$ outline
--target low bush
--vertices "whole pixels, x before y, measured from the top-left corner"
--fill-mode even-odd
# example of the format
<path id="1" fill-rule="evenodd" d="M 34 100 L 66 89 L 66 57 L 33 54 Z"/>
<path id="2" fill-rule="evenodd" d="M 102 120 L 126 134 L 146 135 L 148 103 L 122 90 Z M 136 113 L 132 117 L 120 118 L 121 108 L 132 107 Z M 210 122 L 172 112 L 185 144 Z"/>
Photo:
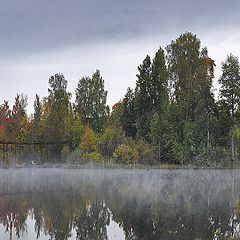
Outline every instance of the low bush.
<path id="1" fill-rule="evenodd" d="M 126 163 L 124 164 L 129 164 L 133 159 L 133 149 L 129 146 L 125 144 L 122 144 L 118 145 L 113 154 L 114 157 L 117 162 Z"/>
<path id="2" fill-rule="evenodd" d="M 225 149 L 225 148 L 217 146 L 215 147 L 211 147 L 206 148 L 206 150 L 201 154 L 196 157 L 193 162 L 198 166 L 211 167 L 226 167 L 230 165 L 231 163 L 231 155 L 230 151 Z"/>

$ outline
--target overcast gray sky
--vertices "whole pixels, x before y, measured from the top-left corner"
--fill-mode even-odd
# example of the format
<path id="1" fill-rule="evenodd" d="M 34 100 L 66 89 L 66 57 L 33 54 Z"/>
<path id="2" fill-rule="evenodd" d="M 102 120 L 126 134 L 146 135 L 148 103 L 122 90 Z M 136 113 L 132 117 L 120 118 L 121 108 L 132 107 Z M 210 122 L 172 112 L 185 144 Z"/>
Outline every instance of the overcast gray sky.
<path id="1" fill-rule="evenodd" d="M 9 100 L 12 105 L 16 93 L 24 93 L 28 95 L 29 103 L 28 108 L 29 112 L 33 112 L 33 101 L 37 92 L 41 97 L 47 96 L 48 82 L 49 77 L 58 72 L 63 73 L 68 81 L 68 90 L 73 93 L 72 101 L 75 99 L 74 93 L 79 79 L 83 76 L 90 75 L 99 68 L 105 81 L 105 87 L 108 91 L 108 104 L 111 106 L 123 97 L 128 86 L 135 87 L 137 67 L 148 53 L 152 58 L 159 46 L 165 47 L 171 40 L 175 39 L 182 33 L 190 31 L 199 37 L 203 46 L 208 46 L 209 56 L 216 60 L 216 79 L 220 75 L 220 64 L 230 52 L 240 57 L 240 0 L 214 0 L 210 1 L 202 0 L 170 0 L 166 1 L 158 0 L 30 0 L 0 0 L 0 104 L 5 100 Z"/>

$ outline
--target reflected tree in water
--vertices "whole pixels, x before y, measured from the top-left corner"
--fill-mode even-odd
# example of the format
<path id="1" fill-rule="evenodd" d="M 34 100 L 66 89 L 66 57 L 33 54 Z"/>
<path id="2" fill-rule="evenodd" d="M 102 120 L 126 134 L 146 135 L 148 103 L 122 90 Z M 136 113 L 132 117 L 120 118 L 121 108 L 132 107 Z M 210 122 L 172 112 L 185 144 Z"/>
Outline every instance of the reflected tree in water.
<path id="1" fill-rule="evenodd" d="M 94 203 L 87 204 L 76 216 L 74 221 L 74 225 L 76 229 L 77 235 L 77 239 L 82 240 L 90 240 L 94 239 L 99 240 L 106 240 L 108 239 L 106 226 L 110 224 L 110 213 L 108 209 L 103 202 L 92 202 Z"/>
<path id="2" fill-rule="evenodd" d="M 163 239 L 167 240 L 174 239 L 223 239 L 240 237 L 239 227 L 240 219 L 240 174 L 221 173 L 220 171 L 209 173 L 199 171 L 193 172 L 181 172 L 173 171 L 144 173 L 140 171 L 126 174 L 99 173 L 97 171 L 91 176 L 83 171 L 79 174 L 72 174 L 61 172 L 46 174 L 28 173 L 27 177 L 8 172 L 0 175 L 0 223 L 7 233 L 15 232 L 17 237 L 27 233 L 27 219 L 32 218 L 35 223 L 36 238 L 41 239 L 41 234 L 45 234 L 51 239 L 61 240 L 68 239 L 76 230 L 76 236 L 78 240 L 103 239 L 108 239 L 108 227 L 111 227 L 111 221 L 117 223 L 124 232 L 126 239 Z"/>

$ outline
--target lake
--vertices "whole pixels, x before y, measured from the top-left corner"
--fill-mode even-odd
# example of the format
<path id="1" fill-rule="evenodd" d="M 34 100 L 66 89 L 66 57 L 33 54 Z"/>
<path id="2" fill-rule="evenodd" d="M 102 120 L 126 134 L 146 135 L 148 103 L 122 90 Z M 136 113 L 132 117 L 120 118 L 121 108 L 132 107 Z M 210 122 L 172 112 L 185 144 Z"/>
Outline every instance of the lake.
<path id="1" fill-rule="evenodd" d="M 240 239 L 240 170 L 138 170 L 91 170 L 87 169 L 75 170 L 53 169 L 14 169 L 0 170 L 0 239 L 25 239 L 29 240 L 38 239 L 42 240 L 53 239 L 59 240 L 70 239 L 92 240 L 109 239 L 141 239 L 146 240 L 167 239 Z"/>

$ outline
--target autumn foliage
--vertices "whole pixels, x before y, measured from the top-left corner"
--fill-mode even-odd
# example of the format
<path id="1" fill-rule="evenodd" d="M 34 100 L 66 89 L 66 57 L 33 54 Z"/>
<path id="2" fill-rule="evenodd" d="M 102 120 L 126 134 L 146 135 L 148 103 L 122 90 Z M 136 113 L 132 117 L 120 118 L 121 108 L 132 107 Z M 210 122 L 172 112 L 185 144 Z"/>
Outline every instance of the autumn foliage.
<path id="1" fill-rule="evenodd" d="M 210 75 L 211 78 L 214 78 L 214 68 L 216 65 L 214 60 L 209 57 L 204 57 L 204 60 L 207 62 L 208 66 L 208 71 Z"/>
<path id="2" fill-rule="evenodd" d="M 100 140 L 99 138 L 88 125 L 85 129 L 85 132 L 82 138 L 82 141 L 80 145 L 82 152 L 82 156 L 83 160 L 94 160 L 99 161 L 97 160 L 102 160 L 103 158 L 100 152 Z"/>
<path id="3" fill-rule="evenodd" d="M 19 136 L 20 138 L 22 124 L 23 116 L 22 108 L 20 104 L 20 97 L 18 94 L 15 99 L 15 103 L 13 106 L 12 111 L 10 111 L 8 106 L 7 103 L 0 108 L 0 140 L 5 141 L 15 141 L 19 140 Z"/>
<path id="4" fill-rule="evenodd" d="M 48 96 L 41 98 L 37 94 L 34 104 L 34 111 L 33 115 L 27 115 L 25 107 L 26 103 L 20 94 L 16 96 L 14 104 L 11 109 L 6 101 L 0 106 L 0 141 L 51 143 L 61 143 L 51 145 L 48 150 L 39 145 L 34 150 L 39 159 L 39 163 L 44 163 L 46 154 L 51 161 L 66 161 L 79 164 L 91 161 L 98 162 L 105 161 L 129 164 L 137 162 L 143 164 L 168 163 L 179 164 L 200 162 L 200 157 L 209 152 L 217 156 L 217 152 L 228 152 L 230 143 L 229 134 L 232 123 L 232 138 L 236 143 L 240 141 L 240 120 L 239 62 L 235 60 L 236 66 L 232 69 L 232 61 L 225 63 L 225 74 L 220 82 L 222 86 L 221 98 L 218 102 L 214 97 L 213 84 L 215 61 L 208 56 L 207 48 L 201 48 L 201 41 L 192 33 L 186 31 L 164 48 L 160 47 L 153 57 L 147 55 L 137 68 L 136 83 L 135 88 L 127 88 L 126 94 L 110 109 L 106 102 L 108 92 L 104 89 L 104 80 L 97 69 L 91 77 L 84 77 L 80 79 L 76 87 L 75 96 L 75 103 L 71 102 L 72 93 L 67 91 L 67 81 L 63 74 L 57 73 L 49 78 Z M 232 148 L 232 152 L 240 156 L 239 146 L 235 144 Z M 229 76 L 229 67 L 236 77 Z M 0 157 L 6 149 L 0 148 Z M 228 100 L 231 95 L 233 97 L 232 101 Z M 231 103 L 232 112 L 228 109 Z M 234 121 L 230 118 L 234 115 Z"/>

